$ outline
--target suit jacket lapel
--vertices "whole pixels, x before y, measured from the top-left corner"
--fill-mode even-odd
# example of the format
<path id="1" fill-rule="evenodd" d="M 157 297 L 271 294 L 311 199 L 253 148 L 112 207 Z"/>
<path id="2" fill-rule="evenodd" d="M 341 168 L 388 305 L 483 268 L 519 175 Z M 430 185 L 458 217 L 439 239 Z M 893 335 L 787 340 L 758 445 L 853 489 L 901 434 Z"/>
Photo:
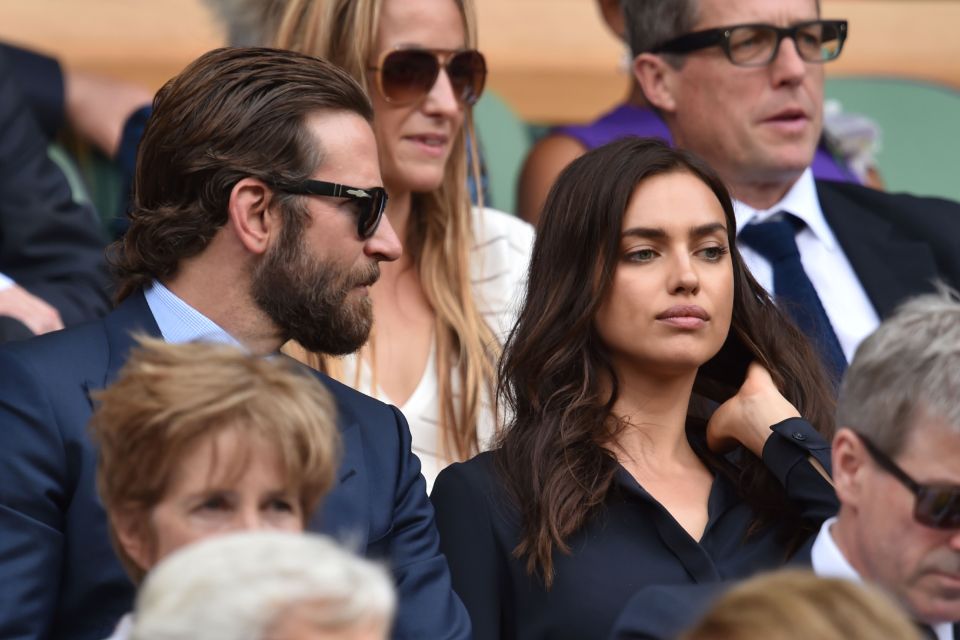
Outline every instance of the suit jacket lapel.
<path id="1" fill-rule="evenodd" d="M 340 425 L 342 459 L 334 488 L 324 500 L 322 507 L 312 515 L 308 524 L 308 530 L 323 532 L 334 536 L 354 548 L 362 550 L 366 548 L 369 535 L 369 519 L 364 509 L 369 502 L 367 495 L 367 476 L 362 472 L 365 467 L 362 439 L 358 422 L 352 421 Z"/>
<path id="2" fill-rule="evenodd" d="M 108 352 L 107 366 L 102 378 L 89 378 L 84 385 L 92 407 L 93 401 L 90 397 L 91 392 L 104 388 L 114 381 L 120 369 L 126 361 L 131 349 L 135 344 L 134 336 L 141 334 L 157 337 L 161 336 L 159 328 L 150 310 L 142 291 L 138 290 L 123 301 L 108 315 L 103 320 Z"/>
<path id="3" fill-rule="evenodd" d="M 883 218 L 880 212 L 870 210 L 838 190 L 828 182 L 817 181 L 817 190 L 823 213 L 869 298 L 882 319 L 891 313 L 895 307 L 907 298 L 920 292 L 933 290 L 932 283 L 938 274 L 933 254 L 926 244 L 905 239 L 896 227 Z"/>

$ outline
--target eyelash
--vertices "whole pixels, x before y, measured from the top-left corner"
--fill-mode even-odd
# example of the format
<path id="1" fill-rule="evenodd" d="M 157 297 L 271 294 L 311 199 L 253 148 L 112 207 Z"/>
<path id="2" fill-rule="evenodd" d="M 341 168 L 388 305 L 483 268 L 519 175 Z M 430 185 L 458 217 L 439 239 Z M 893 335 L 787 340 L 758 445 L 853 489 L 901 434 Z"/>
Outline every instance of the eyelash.
<path id="1" fill-rule="evenodd" d="M 713 257 L 705 257 L 712 262 L 716 262 L 722 259 L 723 256 L 729 254 L 729 248 L 721 245 L 721 246 L 708 247 L 700 251 L 702 252 L 713 251 L 717 254 Z"/>
<path id="2" fill-rule="evenodd" d="M 275 499 L 270 501 L 269 506 L 285 512 L 290 512 L 294 511 L 293 505 L 289 501 L 281 499 Z"/>
<path id="3" fill-rule="evenodd" d="M 645 248 L 628 252 L 624 256 L 624 260 L 628 262 L 641 263 L 645 263 L 650 261 L 659 254 L 653 249 Z M 718 245 L 698 250 L 696 254 L 702 254 L 705 252 L 716 252 L 715 256 L 704 256 L 705 259 L 711 262 L 717 262 L 721 260 L 723 256 L 729 254 L 729 248 L 722 245 Z M 640 257 L 640 254 L 652 254 L 648 257 Z"/>

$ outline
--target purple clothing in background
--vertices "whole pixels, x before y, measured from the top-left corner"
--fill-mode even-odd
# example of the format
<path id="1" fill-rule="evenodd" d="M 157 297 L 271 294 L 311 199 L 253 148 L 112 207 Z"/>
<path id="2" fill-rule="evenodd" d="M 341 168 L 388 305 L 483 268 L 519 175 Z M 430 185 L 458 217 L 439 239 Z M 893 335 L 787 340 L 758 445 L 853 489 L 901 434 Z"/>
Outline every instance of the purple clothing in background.
<path id="1" fill-rule="evenodd" d="M 579 141 L 588 149 L 592 149 L 625 136 L 632 135 L 661 138 L 672 144 L 672 140 L 669 130 L 664 122 L 652 109 L 625 104 L 621 104 L 591 123 L 584 125 L 567 125 L 554 128 L 551 132 L 569 136 Z M 831 155 L 821 142 L 817 149 L 811 167 L 816 179 L 860 183 L 859 179 L 845 166 Z"/>

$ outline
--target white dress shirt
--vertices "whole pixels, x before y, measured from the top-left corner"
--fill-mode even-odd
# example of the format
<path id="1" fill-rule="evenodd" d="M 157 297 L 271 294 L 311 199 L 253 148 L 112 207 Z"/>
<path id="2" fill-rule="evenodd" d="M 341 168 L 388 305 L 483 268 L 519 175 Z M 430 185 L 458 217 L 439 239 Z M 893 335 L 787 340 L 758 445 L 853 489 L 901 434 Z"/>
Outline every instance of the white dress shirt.
<path id="1" fill-rule="evenodd" d="M 11 278 L 0 272 L 0 291 L 8 288 L 14 285 L 15 283 Z"/>
<path id="2" fill-rule="evenodd" d="M 811 552 L 811 563 L 814 573 L 818 576 L 848 580 L 859 583 L 864 582 L 859 574 L 847 560 L 837 545 L 830 530 L 838 518 L 834 517 L 824 522 L 813 545 Z M 955 640 L 953 630 L 953 624 L 949 622 L 930 625 L 939 640 Z"/>
<path id="3" fill-rule="evenodd" d="M 806 226 L 795 236 L 803 267 L 816 291 L 848 362 L 852 360 L 857 347 L 863 339 L 879 326 L 879 317 L 825 218 L 820 204 L 812 171 L 808 168 L 780 201 L 767 210 L 757 210 L 742 202 L 733 201 L 738 231 L 751 222 L 764 222 L 780 211 L 788 212 L 804 222 Z M 744 261 L 757 281 L 770 293 L 775 293 L 773 286 L 773 270 L 769 262 L 755 251 L 742 244 L 739 249 Z"/>

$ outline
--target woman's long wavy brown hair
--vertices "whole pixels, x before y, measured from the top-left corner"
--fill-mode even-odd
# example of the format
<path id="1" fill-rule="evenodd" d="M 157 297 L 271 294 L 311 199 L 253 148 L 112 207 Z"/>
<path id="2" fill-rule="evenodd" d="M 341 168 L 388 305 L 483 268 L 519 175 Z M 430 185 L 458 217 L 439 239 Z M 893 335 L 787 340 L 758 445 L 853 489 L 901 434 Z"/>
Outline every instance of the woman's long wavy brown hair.
<path id="1" fill-rule="evenodd" d="M 618 262 L 623 217 L 635 188 L 649 177 L 676 172 L 692 173 L 713 191 L 725 212 L 734 280 L 734 299 L 731 330 L 721 351 L 699 370 L 693 392 L 720 402 L 732 396 L 742 383 L 746 365 L 752 358 L 765 366 L 786 398 L 824 435 L 832 434 L 833 398 L 817 356 L 807 341 L 746 270 L 735 244 L 736 225 L 730 195 L 713 170 L 697 157 L 653 139 L 629 138 L 589 151 L 561 172 L 545 203 L 532 256 L 525 302 L 517 323 L 506 344 L 500 367 L 499 397 L 512 419 L 498 442 L 497 467 L 522 521 L 521 540 L 513 553 L 526 561 L 528 573 L 540 573 L 548 589 L 553 582 L 553 551 L 570 552 L 565 540 L 599 512 L 619 466 L 609 447 L 623 426 L 610 414 L 620 391 L 609 353 L 594 327 L 595 315 L 612 282 Z M 789 534 L 786 545 L 795 544 L 812 533 L 811 525 L 803 523 L 778 482 L 757 457 L 745 451 L 740 463 L 727 469 L 756 514 L 751 531 L 776 522 Z"/>
<path id="2" fill-rule="evenodd" d="M 475 183 L 480 185 L 470 106 L 465 108 L 464 124 L 455 140 L 440 187 L 432 192 L 413 194 L 411 222 L 403 249 L 413 256 L 423 291 L 435 314 L 436 358 L 438 381 L 440 446 L 447 459 L 466 459 L 479 451 L 477 424 L 484 396 L 493 400 L 499 342 L 477 308 L 470 276 L 469 254 L 473 243 L 471 203 L 467 185 L 467 139 L 471 139 Z M 289 0 L 274 45 L 327 59 L 344 68 L 369 92 L 372 88 L 368 71 L 374 49 L 383 0 Z M 467 47 L 475 47 L 477 40 L 473 0 L 453 0 L 459 8 L 463 21 Z M 336 362 L 317 354 L 304 353 L 295 348 L 287 352 L 338 378 Z M 457 382 L 459 398 L 454 397 L 454 378 Z"/>

